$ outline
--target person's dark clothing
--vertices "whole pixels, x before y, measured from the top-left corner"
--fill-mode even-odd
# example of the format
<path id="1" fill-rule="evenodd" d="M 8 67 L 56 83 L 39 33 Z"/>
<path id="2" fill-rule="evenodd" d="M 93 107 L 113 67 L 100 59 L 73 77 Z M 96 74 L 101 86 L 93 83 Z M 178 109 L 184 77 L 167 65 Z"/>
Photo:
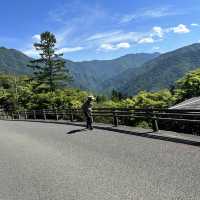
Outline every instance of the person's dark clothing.
<path id="1" fill-rule="evenodd" d="M 87 128 L 92 130 L 93 129 L 92 122 L 93 124 L 92 109 L 92 102 L 88 100 L 88 101 L 85 102 L 82 107 L 86 120 L 86 126 Z"/>

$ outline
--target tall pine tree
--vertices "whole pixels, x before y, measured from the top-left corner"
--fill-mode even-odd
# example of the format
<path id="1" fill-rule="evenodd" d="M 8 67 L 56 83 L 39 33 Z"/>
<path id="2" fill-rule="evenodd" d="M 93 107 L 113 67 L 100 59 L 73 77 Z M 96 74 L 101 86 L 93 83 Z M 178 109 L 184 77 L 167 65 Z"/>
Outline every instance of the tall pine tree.
<path id="1" fill-rule="evenodd" d="M 65 85 L 70 81 L 72 80 L 72 78 L 69 73 L 69 72 L 65 67 L 65 62 L 62 58 L 63 54 L 59 54 L 55 52 L 58 51 L 55 47 L 56 43 L 56 38 L 54 34 L 50 32 L 42 32 L 40 36 L 40 42 L 34 44 L 35 49 L 39 52 L 40 58 L 38 59 L 32 60 L 30 65 L 28 66 L 33 69 L 34 73 L 34 78 L 41 86 L 41 84 L 45 84 L 48 88 L 48 90 L 53 92 L 54 91 L 58 88 Z"/>

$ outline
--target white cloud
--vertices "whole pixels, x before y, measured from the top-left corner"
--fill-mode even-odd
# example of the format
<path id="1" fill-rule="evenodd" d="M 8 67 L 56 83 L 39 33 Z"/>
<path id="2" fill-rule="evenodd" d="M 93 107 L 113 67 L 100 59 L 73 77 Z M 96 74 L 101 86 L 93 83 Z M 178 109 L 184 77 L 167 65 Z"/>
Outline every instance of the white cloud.
<path id="1" fill-rule="evenodd" d="M 156 27 L 152 27 L 154 28 L 152 29 L 154 34 L 155 35 L 161 38 L 164 36 L 164 32 L 162 28 L 158 26 L 154 26 Z"/>
<path id="2" fill-rule="evenodd" d="M 189 33 L 190 31 L 187 27 L 187 26 L 183 24 L 180 24 L 176 27 L 169 28 L 169 31 L 173 31 L 175 33 L 181 34 L 185 33 Z"/>
<path id="3" fill-rule="evenodd" d="M 168 16 L 178 15 L 183 14 L 183 12 L 178 10 L 174 11 L 175 9 L 170 6 L 165 6 L 167 7 L 148 8 L 144 8 L 137 11 L 135 13 L 127 14 L 121 17 L 120 22 L 121 23 L 126 23 L 130 22 L 139 18 L 158 18 Z"/>
<path id="4" fill-rule="evenodd" d="M 138 41 L 139 44 L 148 43 L 153 43 L 156 41 L 151 37 L 145 37 L 143 38 Z"/>
<path id="5" fill-rule="evenodd" d="M 118 43 L 122 43 L 125 41 L 129 43 L 140 43 L 138 44 L 147 43 L 153 43 L 157 41 L 159 41 L 164 38 L 165 34 L 172 32 L 178 34 L 188 33 L 190 32 L 189 28 L 185 25 L 184 24 L 180 24 L 176 26 L 175 27 L 163 28 L 159 26 L 154 26 L 151 31 L 143 32 L 127 32 L 119 30 L 110 32 L 97 33 L 93 35 L 92 35 L 84 40 L 87 42 L 93 43 L 94 45 L 109 44 L 114 45 L 112 44 Z M 107 48 L 113 49 L 113 46 L 107 46 Z"/>
<path id="6" fill-rule="evenodd" d="M 32 40 L 36 42 L 39 42 L 40 40 L 40 35 L 38 34 L 36 34 L 32 36 Z"/>
<path id="7" fill-rule="evenodd" d="M 150 31 L 142 32 L 128 32 L 120 30 L 116 30 L 108 32 L 97 33 L 92 35 L 88 37 L 84 40 L 86 46 L 90 46 L 91 48 L 95 47 L 99 47 L 98 50 L 115 50 L 121 48 L 121 46 L 117 46 L 116 44 L 124 45 L 124 43 L 128 43 L 127 48 L 133 44 L 150 44 L 161 41 L 166 37 L 164 36 L 170 33 L 179 34 L 188 33 L 190 32 L 189 28 L 185 25 L 183 24 L 179 24 L 179 25 L 172 27 L 168 27 L 164 28 L 159 26 L 154 26 Z"/>
<path id="8" fill-rule="evenodd" d="M 134 14 L 129 14 L 131 15 L 125 15 L 121 18 L 120 23 L 127 23 L 132 21 L 138 17 Z"/>
<path id="9" fill-rule="evenodd" d="M 102 44 L 99 49 L 100 50 L 114 50 L 114 46 L 111 44 Z"/>
<path id="10" fill-rule="evenodd" d="M 72 28 L 65 28 L 65 29 L 59 32 L 58 32 L 55 34 L 57 43 L 56 44 L 57 47 L 59 48 L 63 46 L 65 46 L 68 41 L 68 38 L 73 31 Z"/>
<path id="11" fill-rule="evenodd" d="M 64 53 L 62 54 L 66 53 L 69 53 L 83 50 L 85 48 L 81 47 L 65 47 L 63 48 L 62 48 L 56 51 L 57 54 Z M 39 56 L 39 52 L 34 49 L 36 48 L 32 47 L 24 50 L 21 51 L 28 56 L 33 57 L 37 57 Z"/>
<path id="12" fill-rule="evenodd" d="M 196 23 L 192 23 L 189 25 L 193 26 L 197 26 L 196 27 L 200 26 L 200 25 Z"/>
<path id="13" fill-rule="evenodd" d="M 112 32 L 108 32 L 98 33 L 91 36 L 86 39 L 86 41 L 96 40 L 103 39 L 111 37 L 113 37 L 120 34 L 122 32 L 120 31 L 114 31 Z"/>
<path id="14" fill-rule="evenodd" d="M 67 47 L 59 49 L 56 53 L 58 54 L 63 53 L 63 54 L 65 53 L 69 53 L 83 50 L 85 48 L 81 47 L 70 47 L 68 48 Z M 34 48 L 34 47 L 24 50 L 21 51 L 26 55 L 30 57 L 34 57 L 35 58 L 39 56 L 38 50 L 37 52 Z"/>
<path id="15" fill-rule="evenodd" d="M 159 7 L 161 8 L 147 9 L 145 10 L 143 14 L 143 16 L 155 18 L 156 18 L 167 16 L 174 15 L 178 14 L 172 11 L 170 11 L 170 7 Z"/>
<path id="16" fill-rule="evenodd" d="M 88 23 L 95 23 L 96 20 L 104 18 L 106 15 L 105 10 L 98 4 L 92 4 L 85 3 L 80 5 L 80 1 L 78 0 L 74 0 L 72 1 L 65 1 L 62 3 L 58 3 L 56 7 L 53 9 L 49 11 L 48 16 L 49 14 L 48 19 L 51 21 L 58 22 L 64 25 L 71 25 L 75 25 L 75 26 L 84 24 L 84 26 L 87 26 Z"/>
<path id="17" fill-rule="evenodd" d="M 102 33 L 98 33 L 93 35 L 86 39 L 86 42 L 90 41 L 91 42 L 99 45 L 100 44 L 106 44 L 119 43 L 123 43 L 124 41 L 128 42 L 132 42 L 132 43 L 136 42 L 142 38 L 144 37 L 144 33 L 134 32 L 115 31 L 114 31 L 112 32 Z"/>
<path id="18" fill-rule="evenodd" d="M 33 58 L 38 57 L 39 53 L 33 48 L 28 48 L 30 49 L 22 50 L 22 51 L 24 54 L 30 57 L 35 57 Z"/>
<path id="19" fill-rule="evenodd" d="M 130 48 L 130 44 L 126 42 L 122 42 L 124 43 L 120 43 L 115 46 L 119 49 L 122 48 L 127 49 L 125 48 Z"/>
<path id="20" fill-rule="evenodd" d="M 166 28 L 163 28 L 159 26 L 154 26 L 152 29 L 151 37 L 155 38 L 154 37 L 156 36 L 162 38 L 163 38 L 166 33 L 170 33 L 171 32 L 177 34 L 182 34 L 189 33 L 190 31 L 190 30 L 187 26 L 183 24 L 179 24 L 178 26 Z"/>
<path id="21" fill-rule="evenodd" d="M 155 46 L 151 49 L 154 50 L 159 50 L 161 48 L 159 46 Z"/>
<path id="22" fill-rule="evenodd" d="M 61 54 L 59 53 L 69 53 L 83 50 L 85 48 L 81 47 L 65 47 L 60 49 L 55 53 Z"/>
<path id="23" fill-rule="evenodd" d="M 100 50 L 107 50 L 105 51 L 114 50 L 125 49 L 130 48 L 130 44 L 126 42 L 121 42 L 123 43 L 114 44 L 104 43 L 106 44 L 101 44 L 99 48 L 97 49 Z"/>

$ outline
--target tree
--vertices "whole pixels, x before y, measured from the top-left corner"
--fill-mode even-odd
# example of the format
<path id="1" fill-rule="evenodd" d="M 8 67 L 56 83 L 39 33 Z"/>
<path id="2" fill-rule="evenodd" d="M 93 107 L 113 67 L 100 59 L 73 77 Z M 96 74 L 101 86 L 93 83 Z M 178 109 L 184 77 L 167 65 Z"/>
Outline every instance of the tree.
<path id="1" fill-rule="evenodd" d="M 107 99 L 108 98 L 104 95 L 97 95 L 96 98 L 96 103 L 99 104 L 106 101 Z"/>
<path id="2" fill-rule="evenodd" d="M 47 90 L 51 91 L 55 91 L 58 88 L 64 85 L 68 82 L 72 80 L 71 75 L 70 77 L 69 72 L 65 67 L 65 62 L 61 57 L 64 55 L 62 54 L 55 53 L 59 51 L 55 48 L 56 42 L 56 38 L 54 34 L 49 32 L 45 32 L 40 35 L 40 42 L 38 43 L 34 43 L 34 45 L 35 49 L 39 52 L 40 58 L 38 59 L 32 60 L 30 65 L 28 66 L 31 67 L 34 71 L 34 77 L 38 82 L 39 85 L 44 85 L 44 87 L 47 86 Z"/>
<path id="3" fill-rule="evenodd" d="M 111 100 L 115 101 L 119 101 L 123 99 L 123 94 L 122 93 L 117 91 L 118 90 L 113 89 L 112 92 L 111 96 Z"/>
<path id="4" fill-rule="evenodd" d="M 200 96 L 200 69 L 199 69 L 192 71 L 186 74 L 183 78 L 179 79 L 176 83 L 175 90 L 175 94 L 177 97 L 178 102 L 180 102 L 186 99 L 188 99 L 194 97 Z"/>
<path id="5" fill-rule="evenodd" d="M 150 92 L 142 91 L 138 94 L 132 99 L 134 103 L 133 102 L 133 107 L 142 109 L 147 108 L 167 108 L 174 104 L 175 100 L 176 100 L 174 96 L 173 96 L 169 90 L 165 89 L 166 90 L 161 90 L 157 92 Z"/>

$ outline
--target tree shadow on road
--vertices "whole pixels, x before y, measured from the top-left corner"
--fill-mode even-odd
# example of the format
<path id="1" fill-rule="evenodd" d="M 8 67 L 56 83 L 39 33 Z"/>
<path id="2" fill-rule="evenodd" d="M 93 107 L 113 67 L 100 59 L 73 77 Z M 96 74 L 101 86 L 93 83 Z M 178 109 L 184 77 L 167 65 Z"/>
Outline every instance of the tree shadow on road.
<path id="1" fill-rule="evenodd" d="M 87 129 L 85 128 L 81 129 L 72 130 L 66 133 L 67 134 L 75 134 L 75 133 L 87 131 Z"/>

